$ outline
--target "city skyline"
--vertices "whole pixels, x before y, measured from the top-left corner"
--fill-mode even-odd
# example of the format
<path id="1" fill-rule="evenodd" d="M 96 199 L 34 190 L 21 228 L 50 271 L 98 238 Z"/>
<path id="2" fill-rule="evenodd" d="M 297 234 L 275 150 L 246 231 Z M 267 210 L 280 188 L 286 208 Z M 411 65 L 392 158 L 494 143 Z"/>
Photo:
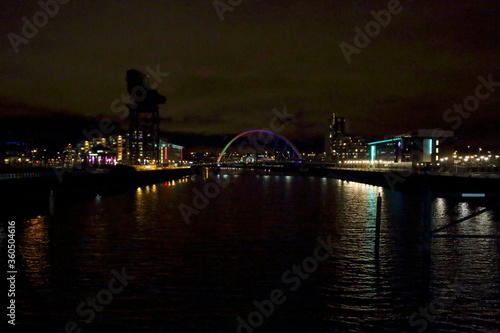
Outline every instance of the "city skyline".
<path id="1" fill-rule="evenodd" d="M 4 116 L 48 116 L 58 114 L 119 120 L 111 105 L 126 92 L 125 71 L 134 68 L 150 74 L 160 73 L 156 89 L 168 98 L 166 105 L 160 107 L 161 129 L 166 132 L 220 135 L 236 134 L 249 129 L 268 127 L 273 108 L 285 108 L 296 117 L 283 133 L 292 140 L 298 140 L 324 137 L 328 130 L 328 117 L 333 112 L 350 119 L 352 133 L 375 138 L 426 128 L 438 127 L 448 131 L 459 122 L 445 121 L 444 113 L 474 93 L 481 77 L 496 82 L 500 80 L 497 61 L 498 5 L 494 2 L 471 4 L 461 0 L 451 7 L 443 1 L 429 3 L 401 1 L 401 8 L 360 53 L 352 55 L 349 64 L 339 46 L 342 42 L 354 45 L 355 27 L 363 28 L 378 13 L 388 8 L 388 1 L 359 1 L 350 5 L 321 1 L 312 4 L 295 1 L 283 1 L 245 2 L 224 13 L 223 22 L 211 2 L 157 4 L 151 1 L 124 4 L 113 1 L 59 4 L 57 13 L 26 43 L 19 44 L 17 54 L 7 36 L 11 33 L 21 34 L 24 16 L 30 20 L 42 9 L 37 2 L 4 1 L 1 13 L 3 39 L 0 56 L 3 66 L 0 112 Z M 493 91 L 470 116 L 464 116 L 455 132 L 476 145 L 500 146 L 497 130 L 499 122 L 497 109 L 500 93 Z"/>

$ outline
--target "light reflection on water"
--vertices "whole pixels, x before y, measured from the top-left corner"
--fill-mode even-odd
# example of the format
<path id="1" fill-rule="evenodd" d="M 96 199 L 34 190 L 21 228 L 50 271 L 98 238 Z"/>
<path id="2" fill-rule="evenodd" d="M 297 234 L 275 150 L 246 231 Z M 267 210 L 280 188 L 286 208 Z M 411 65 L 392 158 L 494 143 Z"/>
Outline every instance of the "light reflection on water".
<path id="1" fill-rule="evenodd" d="M 500 262 L 498 241 L 490 239 L 433 239 L 431 285 L 426 287 L 422 271 L 421 221 L 422 207 L 421 198 L 368 185 L 332 179 L 229 170 L 216 177 L 230 182 L 207 206 L 191 216 L 191 223 L 187 226 L 179 211 L 179 203 L 193 205 L 194 188 L 203 192 L 205 184 L 212 181 L 208 174 L 138 188 L 133 192 L 56 207 L 54 218 L 42 217 L 24 223 L 19 247 L 23 269 L 30 288 L 20 289 L 19 301 L 28 304 L 31 297 L 47 297 L 46 319 L 42 320 L 31 312 L 20 322 L 35 324 L 39 321 L 53 329 L 63 327 L 68 318 L 75 317 L 75 307 L 87 296 L 97 293 L 109 279 L 111 269 L 125 268 L 138 278 L 86 328 L 96 333 L 113 327 L 123 332 L 211 332 L 236 331 L 236 316 L 245 316 L 255 310 L 252 301 L 265 299 L 271 290 L 279 288 L 285 291 L 288 299 L 256 332 L 337 332 L 400 331 L 409 329 L 408 317 L 425 304 L 428 290 L 435 296 L 440 294 L 455 276 L 460 278 L 464 287 L 461 297 L 437 315 L 433 330 L 443 332 L 491 331 L 498 323 Z M 317 244 L 316 237 L 330 235 L 335 244 L 335 253 L 293 293 L 281 279 L 281 274 L 310 255 Z M 485 208 L 480 201 L 467 202 L 438 198 L 433 201 L 434 227 L 441 226 Z M 498 222 L 499 210 L 493 210 L 449 229 L 447 233 L 470 234 L 500 234 Z M 374 233 L 377 195 L 383 196 L 380 262 L 374 258 Z"/>
<path id="2" fill-rule="evenodd" d="M 30 281 L 34 287 L 46 287 L 49 283 L 50 276 L 48 273 L 48 269 L 50 260 L 49 247 L 49 228 L 47 220 L 47 217 L 38 216 L 25 222 L 22 237 L 19 241 L 23 244 L 20 250 L 22 254 L 23 264 L 26 274 L 30 277 Z"/>

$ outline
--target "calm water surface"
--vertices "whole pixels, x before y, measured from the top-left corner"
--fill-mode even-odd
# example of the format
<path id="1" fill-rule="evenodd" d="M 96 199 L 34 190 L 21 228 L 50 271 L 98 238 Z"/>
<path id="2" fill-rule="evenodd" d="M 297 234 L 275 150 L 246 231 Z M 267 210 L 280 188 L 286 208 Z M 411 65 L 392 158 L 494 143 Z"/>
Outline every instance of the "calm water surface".
<path id="1" fill-rule="evenodd" d="M 70 202 L 56 201 L 55 216 L 49 217 L 44 209 L 28 218 L 17 220 L 18 262 L 17 290 L 18 332 L 63 332 L 67 321 L 75 321 L 82 332 L 238 332 L 238 317 L 259 321 L 254 302 L 268 300 L 273 289 L 282 290 L 285 300 L 253 330 L 257 332 L 393 332 L 425 330 L 429 332 L 500 332 L 500 249 L 498 240 L 442 238 L 432 240 L 431 274 L 424 276 L 421 239 L 422 198 L 354 182 L 262 172 L 225 170 L 219 177 L 229 184 L 186 224 L 179 209 L 181 202 L 193 208 L 194 189 L 202 190 L 211 181 L 206 174 L 181 180 L 141 187 L 134 192 Z M 134 278 L 87 324 L 89 317 L 76 315 L 76 310 L 80 303 L 106 289 L 113 276 L 111 271 L 123 269 Z M 441 226 L 480 210 L 494 203 L 485 200 L 467 201 L 438 198 L 433 201 L 433 226 Z M 314 254 L 318 237 L 331 239 L 334 249 L 332 255 L 304 278 L 297 279 L 301 285 L 283 280 L 282 275 Z M 451 234 L 500 234 L 500 208 L 478 216 L 445 232 Z M 374 234 L 377 196 L 382 195 L 382 233 L 379 261 L 374 256 Z M 239 332 L 251 332 L 246 328 L 240 328 Z"/>

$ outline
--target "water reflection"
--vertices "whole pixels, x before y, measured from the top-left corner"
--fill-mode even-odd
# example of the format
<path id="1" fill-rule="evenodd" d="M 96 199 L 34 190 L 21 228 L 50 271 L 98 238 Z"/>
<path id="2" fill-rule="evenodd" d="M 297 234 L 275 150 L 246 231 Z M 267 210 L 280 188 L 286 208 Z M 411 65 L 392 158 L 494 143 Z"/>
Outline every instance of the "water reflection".
<path id="1" fill-rule="evenodd" d="M 446 307 L 439 315 L 443 317 L 454 317 L 465 318 L 469 320 L 462 320 L 460 327 L 450 322 L 450 327 L 457 330 L 474 330 L 472 322 L 476 325 L 487 325 L 488 319 L 499 315 L 498 302 L 491 299 L 499 299 L 500 293 L 498 284 L 500 273 L 498 240 L 489 238 L 433 238 L 432 258 L 435 274 L 432 288 L 435 295 L 443 294 L 447 289 L 451 289 L 458 294 L 460 298 L 454 302 L 458 305 Z M 471 215 L 482 210 L 487 206 L 484 201 L 471 201 L 463 202 L 455 200 L 437 199 L 435 209 L 437 226 L 443 226 Z M 440 232 L 438 234 L 453 235 L 499 235 L 498 224 L 495 218 L 496 211 L 487 211 Z"/>
<path id="2" fill-rule="evenodd" d="M 236 317 L 254 310 L 252 301 L 265 299 L 274 288 L 283 288 L 281 277 L 283 272 L 312 254 L 318 236 L 331 237 L 335 250 L 331 257 L 320 265 L 270 318 L 266 318 L 267 331 L 336 332 L 400 331 L 408 329 L 408 315 L 425 305 L 423 299 L 430 287 L 423 284 L 421 239 L 422 225 L 422 198 L 358 183 L 326 178 L 303 177 L 257 171 L 224 171 L 220 176 L 228 185 L 203 208 L 191 216 L 191 224 L 187 226 L 179 210 L 179 204 L 193 205 L 194 190 L 203 191 L 205 185 L 213 181 L 209 173 L 154 185 L 139 187 L 134 191 L 114 196 L 104 196 L 98 203 L 93 198 L 61 207 L 53 219 L 38 218 L 23 225 L 24 234 L 22 239 L 23 263 L 30 278 L 39 288 L 51 291 L 53 296 L 47 303 L 47 311 L 55 317 L 73 310 L 85 295 L 97 292 L 108 279 L 111 269 L 126 267 L 139 276 L 116 301 L 96 318 L 96 325 L 109 322 L 118 325 L 109 331 L 134 332 L 157 332 L 166 328 L 180 332 L 219 332 L 236 330 Z M 499 285 L 487 281 L 500 276 L 499 249 L 492 240 L 433 239 L 431 289 L 436 296 L 454 276 L 464 276 L 466 302 L 458 300 L 456 308 L 450 306 L 437 319 L 436 325 L 442 325 L 440 332 L 466 332 L 475 324 L 488 331 L 498 310 Z M 482 204 L 439 198 L 433 202 L 434 227 L 449 223 L 484 208 Z M 495 210 L 472 219 L 446 232 L 451 233 L 494 233 L 499 212 Z M 382 198 L 382 227 L 379 265 L 374 259 L 374 239 L 377 197 L 380 191 Z M 20 289 L 19 301 L 29 302 L 31 294 Z M 49 256 L 49 229 L 52 244 Z"/>
<path id="3" fill-rule="evenodd" d="M 46 216 L 38 216 L 37 217 L 29 220 L 24 223 L 22 236 L 20 242 L 19 252 L 23 267 L 33 286 L 37 287 L 48 286 L 50 278 L 48 270 L 50 260 L 49 251 L 49 227 Z"/>

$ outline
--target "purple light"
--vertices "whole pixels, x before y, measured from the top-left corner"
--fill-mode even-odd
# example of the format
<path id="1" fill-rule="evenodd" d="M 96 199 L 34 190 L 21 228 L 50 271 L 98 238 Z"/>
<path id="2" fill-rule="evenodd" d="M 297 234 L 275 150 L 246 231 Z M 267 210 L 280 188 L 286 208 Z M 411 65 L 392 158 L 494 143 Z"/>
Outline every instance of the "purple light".
<path id="1" fill-rule="evenodd" d="M 225 152 L 233 142 L 242 136 L 246 135 L 250 133 L 260 132 L 264 132 L 275 136 L 283 140 L 286 144 L 291 146 L 294 150 L 294 156 L 296 151 L 299 158 L 300 159 L 302 158 L 301 157 L 300 153 L 294 145 L 288 140 L 284 137 L 280 135 L 270 131 L 261 129 L 257 129 L 255 130 L 251 130 L 243 132 L 238 135 L 231 140 L 224 148 L 222 152 L 221 152 L 217 161 L 217 163 L 220 163 Z"/>

